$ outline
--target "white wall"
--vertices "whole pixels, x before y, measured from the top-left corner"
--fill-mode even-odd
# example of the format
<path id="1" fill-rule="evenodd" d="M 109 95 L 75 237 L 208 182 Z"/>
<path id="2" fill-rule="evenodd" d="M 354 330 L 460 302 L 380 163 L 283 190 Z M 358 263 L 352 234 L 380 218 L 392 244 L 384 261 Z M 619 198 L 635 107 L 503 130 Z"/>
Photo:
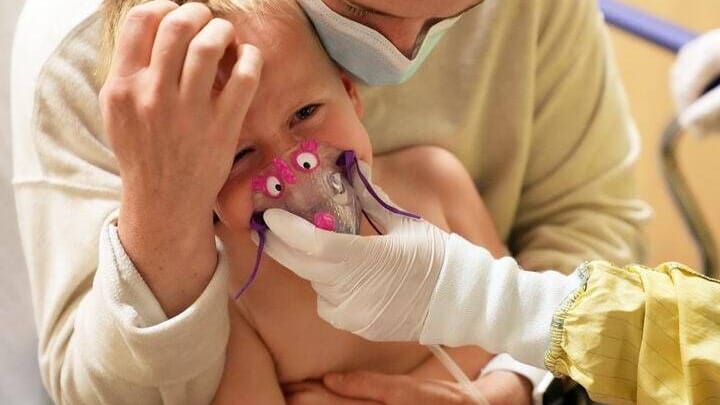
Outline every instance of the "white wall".
<path id="1" fill-rule="evenodd" d="M 10 184 L 11 172 L 9 104 L 9 67 L 11 46 L 15 22 L 23 2 L 22 0 L 0 0 L 0 404 L 44 404 L 49 402 L 41 383 L 37 363 L 37 342 L 32 313 L 28 278 L 19 242 L 15 216 L 15 211 Z"/>

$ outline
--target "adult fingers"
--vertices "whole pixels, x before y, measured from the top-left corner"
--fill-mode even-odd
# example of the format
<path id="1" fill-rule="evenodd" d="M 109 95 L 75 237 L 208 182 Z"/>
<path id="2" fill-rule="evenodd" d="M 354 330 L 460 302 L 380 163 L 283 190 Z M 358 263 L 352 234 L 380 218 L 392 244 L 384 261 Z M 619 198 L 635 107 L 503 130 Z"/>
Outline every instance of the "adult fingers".
<path id="1" fill-rule="evenodd" d="M 255 47 L 249 44 L 241 44 L 237 50 L 238 58 L 233 67 L 228 79 L 217 100 L 217 108 L 221 116 L 225 118 L 232 129 L 237 131 L 241 128 L 247 111 L 252 101 L 259 82 L 263 63 L 262 57 L 260 51 Z"/>
<path id="2" fill-rule="evenodd" d="M 272 232 L 287 245 L 314 258 L 327 262 L 337 264 L 346 261 L 353 249 L 362 248 L 359 244 L 360 237 L 355 235 L 332 232 L 318 228 L 302 218 L 280 209 L 268 209 L 263 216 L 264 220 Z"/>
<path id="3" fill-rule="evenodd" d="M 325 386 L 331 391 L 342 396 L 347 397 L 377 401 L 383 403 L 391 403 L 395 395 L 399 392 L 407 393 L 407 388 L 408 384 L 404 380 L 405 376 L 388 375 L 365 371 L 356 371 L 343 374 L 328 374 L 323 379 Z"/>
<path id="4" fill-rule="evenodd" d="M 363 400 L 344 398 L 333 394 L 325 390 L 326 391 L 306 391 L 291 395 L 285 398 L 288 405 L 382 405 L 375 401 Z"/>
<path id="5" fill-rule="evenodd" d="M 682 111 L 690 105 L 701 95 L 705 87 L 720 74 L 720 28 L 704 34 L 689 43 L 681 49 L 671 71 L 671 86 L 678 110 Z"/>
<path id="6" fill-rule="evenodd" d="M 682 126 L 697 135 L 703 135 L 713 133 L 720 133 L 720 87 L 709 92 L 690 105 L 680 116 L 679 119 Z"/>
<path id="7" fill-rule="evenodd" d="M 162 19 L 168 14 L 179 7 L 176 3 L 166 0 L 154 0 L 134 7 L 129 11 L 121 25 L 118 34 L 110 70 L 110 75 L 128 76 L 149 65 L 158 27 Z"/>
<path id="8" fill-rule="evenodd" d="M 212 18 L 190 42 L 181 75 L 180 83 L 181 93 L 184 98 L 195 101 L 202 100 L 209 100 L 218 69 L 218 64 L 225 52 L 234 42 L 235 33 L 232 23 L 224 19 L 218 18 Z"/>
<path id="9" fill-rule="evenodd" d="M 321 382 L 309 381 L 302 381 L 304 382 L 283 385 L 282 389 L 288 404 L 299 405 L 379 405 L 379 403 L 372 401 L 368 401 L 342 397 L 335 394 L 328 390 Z"/>
<path id="10" fill-rule="evenodd" d="M 188 2 L 165 16 L 159 24 L 151 56 L 151 67 L 161 76 L 163 84 L 170 84 L 179 85 L 180 75 L 190 42 L 195 36 L 212 18 L 212 14 L 206 5 L 195 2 Z"/>
<path id="11" fill-rule="evenodd" d="M 300 277 L 310 281 L 325 284 L 330 284 L 335 282 L 340 276 L 341 272 L 337 271 L 332 264 L 320 261 L 288 245 L 281 239 L 276 236 L 271 230 L 265 233 L 266 242 L 263 251 L 274 260 L 290 270 Z M 251 239 L 258 244 L 258 238 L 254 233 Z"/>

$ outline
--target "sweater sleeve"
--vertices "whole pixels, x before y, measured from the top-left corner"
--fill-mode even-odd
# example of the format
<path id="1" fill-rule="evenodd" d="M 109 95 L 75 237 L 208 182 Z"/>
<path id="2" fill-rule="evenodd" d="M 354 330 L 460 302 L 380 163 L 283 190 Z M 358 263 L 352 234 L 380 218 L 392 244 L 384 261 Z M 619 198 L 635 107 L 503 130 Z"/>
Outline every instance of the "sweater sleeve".
<path id="1" fill-rule="evenodd" d="M 632 169 L 639 153 L 638 135 L 616 70 L 605 25 L 594 1 L 548 1 L 541 10 L 535 59 L 535 99 L 532 142 L 510 247 L 523 268 L 537 270 L 553 269 L 568 273 L 584 261 L 599 258 L 624 263 L 638 261 L 643 252 L 639 224 L 649 215 L 646 205 L 637 199 Z"/>
<path id="2" fill-rule="evenodd" d="M 703 276 L 678 263 L 666 263 L 653 269 L 637 265 L 618 267 L 604 261 L 595 261 L 584 265 L 579 271 L 584 280 L 580 288 L 567 298 L 553 318 L 551 344 L 545 358 L 546 367 L 558 375 L 567 375 L 584 386 L 595 401 L 620 404 L 651 403 L 672 404 L 715 403 L 720 394 L 720 337 L 717 332 L 720 312 L 716 303 L 720 288 L 720 282 Z"/>
<path id="3" fill-rule="evenodd" d="M 227 306 L 227 267 L 224 255 L 220 255 L 218 267 L 213 277 L 200 297 L 179 315 L 169 320 L 123 249 L 113 221 L 103 225 L 100 238 L 98 268 L 93 279 L 92 288 L 79 303 L 73 324 L 74 332 L 60 372 L 66 382 L 61 384 L 64 389 L 57 395 L 63 403 L 155 403 L 192 404 L 209 403 L 215 394 L 223 368 L 229 329 Z"/>
<path id="4" fill-rule="evenodd" d="M 101 20 L 94 10 L 96 1 L 86 1 L 72 6 L 29 0 L 18 23 L 12 65 L 13 180 L 19 229 L 30 276 L 35 319 L 39 337 L 39 361 L 43 383 L 56 403 L 67 404 L 198 404 L 210 402 L 221 378 L 229 329 L 225 262 L 221 254 L 215 274 L 199 298 L 181 314 L 168 319 L 122 248 L 114 225 L 118 210 L 121 184 L 113 154 L 105 144 L 97 99 L 100 83 L 95 74 Z"/>

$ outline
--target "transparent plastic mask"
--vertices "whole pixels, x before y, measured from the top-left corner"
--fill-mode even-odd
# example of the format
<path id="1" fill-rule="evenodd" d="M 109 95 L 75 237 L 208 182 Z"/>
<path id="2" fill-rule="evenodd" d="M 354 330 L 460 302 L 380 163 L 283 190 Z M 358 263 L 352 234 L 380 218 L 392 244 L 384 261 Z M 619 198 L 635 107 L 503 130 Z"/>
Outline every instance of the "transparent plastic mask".
<path id="1" fill-rule="evenodd" d="M 302 217 L 319 228 L 330 231 L 352 234 L 359 234 L 361 209 L 352 187 L 344 173 L 344 169 L 338 165 L 338 160 L 344 152 L 327 144 L 311 139 L 305 139 L 282 155 L 272 159 L 271 163 L 252 179 L 252 198 L 255 214 L 260 213 L 271 208 L 280 208 Z"/>
<path id="2" fill-rule="evenodd" d="M 330 231 L 359 235 L 362 207 L 350 182 L 351 174 L 356 172 L 363 186 L 379 204 L 394 214 L 419 219 L 418 215 L 398 209 L 382 200 L 358 166 L 358 161 L 353 150 L 342 151 L 327 144 L 306 138 L 281 156 L 276 157 L 252 179 L 252 195 L 254 211 L 249 224 L 251 229 L 256 232 L 258 239 L 258 248 L 252 272 L 246 281 L 233 297 L 238 300 L 257 276 L 266 239 L 267 226 L 264 221 L 263 214 L 267 209 L 276 208 L 282 209 L 304 218 L 319 228 Z M 367 216 L 369 223 L 378 234 L 383 234 Z"/>

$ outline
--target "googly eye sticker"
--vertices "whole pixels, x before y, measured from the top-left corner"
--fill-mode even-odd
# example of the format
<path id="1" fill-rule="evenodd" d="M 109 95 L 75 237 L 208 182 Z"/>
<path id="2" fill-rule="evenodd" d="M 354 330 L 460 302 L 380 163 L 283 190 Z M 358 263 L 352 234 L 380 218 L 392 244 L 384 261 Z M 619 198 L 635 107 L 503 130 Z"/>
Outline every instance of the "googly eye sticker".
<path id="1" fill-rule="evenodd" d="M 271 198 L 280 198 L 284 190 L 284 185 L 282 181 L 277 177 L 273 175 L 266 176 L 257 176 L 252 179 L 252 188 L 253 192 L 258 192 L 262 193 Z"/>
<path id="2" fill-rule="evenodd" d="M 282 194 L 284 188 L 282 183 L 277 177 L 273 176 L 269 176 L 266 178 L 265 189 L 265 193 L 270 197 L 275 198 L 279 198 Z"/>
<path id="3" fill-rule="evenodd" d="M 314 170 L 319 166 L 319 159 L 317 155 L 313 152 L 305 152 L 297 151 L 293 157 L 293 161 L 298 169 L 302 171 L 308 172 Z"/>
<path id="4" fill-rule="evenodd" d="M 295 166 L 295 167 L 304 172 L 308 172 L 313 170 L 319 166 L 319 158 L 317 154 L 318 145 L 318 141 L 311 139 L 306 139 L 301 142 L 298 147 L 297 150 L 292 153 L 291 159 Z"/>

